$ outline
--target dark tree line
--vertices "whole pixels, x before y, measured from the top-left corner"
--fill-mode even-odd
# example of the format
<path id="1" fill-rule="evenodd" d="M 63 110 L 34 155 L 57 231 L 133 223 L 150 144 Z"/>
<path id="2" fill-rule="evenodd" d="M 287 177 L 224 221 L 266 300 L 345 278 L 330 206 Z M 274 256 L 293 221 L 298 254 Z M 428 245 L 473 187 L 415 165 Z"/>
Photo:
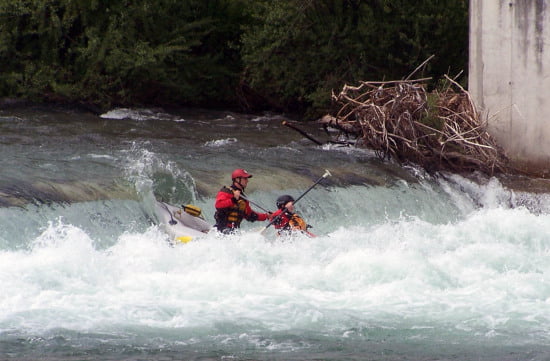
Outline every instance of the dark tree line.
<path id="1" fill-rule="evenodd" d="M 331 93 L 346 83 L 369 80 L 391 80 L 403 78 L 431 55 L 436 55 L 426 66 L 422 75 L 433 77 L 434 83 L 445 74 L 453 76 L 467 69 L 468 23 L 468 0 L 460 0 L 149 0 L 0 0 L 0 96 L 52 101 L 81 102 L 107 107 L 118 105 L 175 105 L 238 108 L 249 111 L 267 109 L 305 113 L 311 115 L 322 114 L 330 107 Z"/>

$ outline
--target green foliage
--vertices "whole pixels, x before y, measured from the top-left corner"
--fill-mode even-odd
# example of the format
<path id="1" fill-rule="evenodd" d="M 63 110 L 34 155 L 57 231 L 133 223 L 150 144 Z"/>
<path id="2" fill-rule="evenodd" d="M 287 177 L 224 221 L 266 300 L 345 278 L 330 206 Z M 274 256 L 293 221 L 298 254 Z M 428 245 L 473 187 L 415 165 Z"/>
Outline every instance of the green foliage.
<path id="1" fill-rule="evenodd" d="M 426 125 L 438 130 L 442 131 L 444 126 L 444 120 L 439 117 L 439 110 L 438 105 L 439 95 L 436 93 L 428 93 L 426 101 L 427 105 L 426 114 L 422 117 L 421 122 Z"/>
<path id="2" fill-rule="evenodd" d="M 435 0 L 399 1 L 322 0 L 274 1 L 265 0 L 255 7 L 256 23 L 247 30 L 243 38 L 243 59 L 247 68 L 247 81 L 268 97 L 279 99 L 281 108 L 292 108 L 296 106 L 310 106 L 323 112 L 329 105 L 331 91 L 338 91 L 343 84 L 363 80 L 391 80 L 403 78 L 430 56 L 436 53 L 436 59 L 426 67 L 426 75 L 439 76 L 450 71 L 459 72 L 467 66 L 467 20 L 468 4 L 466 0 L 439 1 Z"/>
<path id="3" fill-rule="evenodd" d="M 262 7 L 258 7 L 256 15 L 258 20 L 263 19 L 262 23 L 249 29 L 243 38 L 243 59 L 249 71 L 249 80 L 252 86 L 262 89 L 270 97 L 274 97 L 280 100 L 280 107 L 287 108 L 301 107 L 306 102 L 316 107 L 330 99 L 330 89 L 341 86 L 344 81 L 355 79 L 354 75 L 363 68 L 369 67 L 364 53 L 355 39 L 369 33 L 370 22 L 365 23 L 365 28 L 357 28 L 354 24 L 360 15 L 370 18 L 368 14 L 359 14 L 360 9 L 351 2 L 337 1 L 286 1 L 274 2 L 266 1 Z"/>
<path id="4" fill-rule="evenodd" d="M 418 75 L 437 77 L 446 73 L 454 75 L 467 67 L 468 21 L 468 2 L 464 0 L 314 0 L 61 0 L 0 0 L 0 96 L 58 99 L 90 102 L 108 107 L 117 104 L 172 104 L 227 107 L 238 103 L 237 88 L 246 86 L 265 100 L 260 106 L 268 106 L 279 110 L 308 111 L 311 117 L 329 109 L 331 91 L 339 91 L 344 84 L 360 81 L 403 78 L 431 55 L 437 55 Z"/>
<path id="5" fill-rule="evenodd" d="M 0 74 L 0 95 L 9 96 L 24 95 L 30 97 L 53 92 L 70 100 L 85 100 L 109 106 L 118 103 L 179 103 L 201 105 L 216 99 L 226 103 L 234 101 L 234 90 L 242 67 L 235 42 L 240 38 L 240 25 L 245 17 L 240 1 L 234 0 L 201 1 L 197 0 L 138 0 L 130 2 L 125 0 L 0 0 L 0 56 L 5 65 Z"/>

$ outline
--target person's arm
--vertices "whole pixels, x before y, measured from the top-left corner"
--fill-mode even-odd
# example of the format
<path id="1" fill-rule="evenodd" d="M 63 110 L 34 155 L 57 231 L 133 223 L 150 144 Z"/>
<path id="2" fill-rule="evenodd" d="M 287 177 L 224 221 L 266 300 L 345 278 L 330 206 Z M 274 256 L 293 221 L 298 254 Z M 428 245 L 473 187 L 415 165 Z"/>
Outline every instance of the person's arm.
<path id="1" fill-rule="evenodd" d="M 246 204 L 245 213 L 245 217 L 248 221 L 252 221 L 253 222 L 257 220 L 261 221 L 265 221 L 269 218 L 269 214 L 267 213 L 259 213 L 252 210 L 250 206 L 250 204 L 247 200 Z"/>
<path id="2" fill-rule="evenodd" d="M 269 219 L 272 220 L 280 214 L 283 212 L 281 211 L 283 210 L 279 209 L 277 210 L 269 216 Z"/>
<path id="3" fill-rule="evenodd" d="M 260 221 L 266 221 L 269 217 L 268 213 L 258 213 L 254 212 L 258 215 L 258 218 L 256 218 Z"/>

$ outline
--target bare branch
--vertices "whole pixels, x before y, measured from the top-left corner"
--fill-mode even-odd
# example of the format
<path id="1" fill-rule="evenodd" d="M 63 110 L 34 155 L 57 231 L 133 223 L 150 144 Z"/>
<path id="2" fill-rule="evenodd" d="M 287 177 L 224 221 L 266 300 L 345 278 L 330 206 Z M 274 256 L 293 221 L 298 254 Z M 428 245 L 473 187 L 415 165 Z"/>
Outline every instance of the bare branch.
<path id="1" fill-rule="evenodd" d="M 355 143 L 371 148 L 381 157 L 391 156 L 401 161 L 415 162 L 430 170 L 446 169 L 460 172 L 478 170 L 491 174 L 506 171 L 508 163 L 507 157 L 486 130 L 487 122 L 482 121 L 468 92 L 453 79 L 446 76 L 449 86 L 441 91 L 427 92 L 425 83 L 429 78 L 411 80 L 407 79 L 432 58 L 420 65 L 406 80 L 378 82 L 362 82 L 357 86 L 345 85 L 339 94 L 333 93 L 332 98 L 340 108 L 336 116 L 327 115 L 319 121 L 325 126 L 337 129 L 349 136 L 361 140 Z"/>

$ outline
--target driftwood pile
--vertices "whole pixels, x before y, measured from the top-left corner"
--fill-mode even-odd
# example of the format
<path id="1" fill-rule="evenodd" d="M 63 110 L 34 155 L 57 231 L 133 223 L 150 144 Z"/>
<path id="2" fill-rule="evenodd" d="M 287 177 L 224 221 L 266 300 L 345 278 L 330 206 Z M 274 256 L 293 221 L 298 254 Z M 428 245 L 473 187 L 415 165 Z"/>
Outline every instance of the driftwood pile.
<path id="1" fill-rule="evenodd" d="M 452 79 L 446 76 L 446 85 L 443 91 L 427 92 L 425 83 L 428 79 L 407 80 L 383 82 L 362 82 L 357 86 L 345 85 L 339 94 L 333 94 L 333 98 L 339 109 L 336 115 L 327 115 L 319 120 L 324 126 L 339 130 L 338 139 L 351 139 L 358 145 L 373 149 L 381 158 L 390 157 L 401 162 L 411 162 L 421 165 L 429 171 L 446 170 L 461 172 L 481 171 L 490 175 L 507 171 L 508 161 L 503 151 L 486 131 L 487 122 L 482 122 L 468 93 Z"/>

